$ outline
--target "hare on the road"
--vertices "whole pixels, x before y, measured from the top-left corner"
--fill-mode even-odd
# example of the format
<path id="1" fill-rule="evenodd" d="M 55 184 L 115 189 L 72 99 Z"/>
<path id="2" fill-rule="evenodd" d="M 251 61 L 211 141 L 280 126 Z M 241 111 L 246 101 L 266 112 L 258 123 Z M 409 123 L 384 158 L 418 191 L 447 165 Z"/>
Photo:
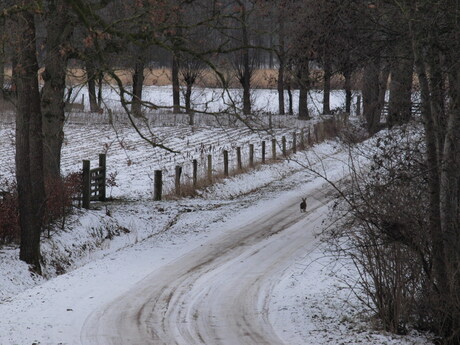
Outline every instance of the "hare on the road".
<path id="1" fill-rule="evenodd" d="M 300 204 L 300 211 L 302 212 L 306 212 L 307 205 L 306 198 L 302 198 L 302 202 Z"/>

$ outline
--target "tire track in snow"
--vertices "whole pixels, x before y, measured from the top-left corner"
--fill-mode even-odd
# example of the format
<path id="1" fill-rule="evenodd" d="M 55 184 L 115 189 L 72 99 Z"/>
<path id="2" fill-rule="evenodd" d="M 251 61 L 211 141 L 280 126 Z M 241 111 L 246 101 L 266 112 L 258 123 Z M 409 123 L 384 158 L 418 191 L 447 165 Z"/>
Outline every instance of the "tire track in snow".
<path id="1" fill-rule="evenodd" d="M 285 344 L 280 336 L 281 330 L 274 330 L 268 320 L 270 293 L 280 280 L 285 270 L 295 264 L 296 258 L 302 256 L 315 245 L 314 227 L 325 217 L 323 204 L 327 199 L 325 188 L 310 191 L 309 211 L 306 215 L 299 212 L 297 198 L 264 212 L 256 218 L 191 251 L 174 261 L 153 272 L 129 292 L 100 310 L 94 312 L 86 321 L 81 336 L 82 343 L 92 345 L 125 344 L 177 344 L 238 345 L 261 344 L 280 345 Z"/>

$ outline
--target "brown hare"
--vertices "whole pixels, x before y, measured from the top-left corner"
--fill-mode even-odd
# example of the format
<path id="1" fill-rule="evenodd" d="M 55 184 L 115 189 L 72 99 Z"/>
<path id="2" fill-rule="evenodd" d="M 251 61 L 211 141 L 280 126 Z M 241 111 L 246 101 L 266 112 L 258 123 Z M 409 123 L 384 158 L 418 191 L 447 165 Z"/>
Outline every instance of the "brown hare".
<path id="1" fill-rule="evenodd" d="M 306 212 L 307 205 L 306 198 L 302 198 L 302 202 L 300 204 L 300 211 L 302 212 Z"/>

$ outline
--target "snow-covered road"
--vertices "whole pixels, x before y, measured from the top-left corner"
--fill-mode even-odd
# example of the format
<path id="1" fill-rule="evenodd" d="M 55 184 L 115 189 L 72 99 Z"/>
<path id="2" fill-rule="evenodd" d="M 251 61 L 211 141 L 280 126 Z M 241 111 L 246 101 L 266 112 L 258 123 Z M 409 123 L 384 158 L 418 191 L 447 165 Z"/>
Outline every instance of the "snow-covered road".
<path id="1" fill-rule="evenodd" d="M 310 151 L 298 153 L 293 159 L 262 166 L 257 170 L 226 179 L 202 191 L 199 197 L 157 202 L 142 200 L 106 203 L 88 211 L 75 210 L 64 231 L 58 231 L 43 242 L 44 259 L 51 279 L 45 280 L 31 275 L 26 265 L 18 259 L 18 248 L 0 247 L 0 345 L 167 344 L 218 344 L 309 345 L 348 344 L 427 345 L 432 342 L 424 335 L 397 336 L 383 333 L 370 325 L 369 316 L 341 279 L 353 279 L 353 271 L 348 271 L 343 261 L 337 261 L 323 251 L 327 249 L 314 235 L 332 224 L 322 222 L 330 212 L 324 193 L 329 193 L 328 183 L 301 166 L 315 167 L 332 181 L 337 181 L 347 174 L 348 152 L 338 152 L 338 146 L 333 142 L 319 145 Z M 306 195 L 309 203 L 307 213 L 301 214 L 299 208 L 300 199 Z M 53 267 L 60 268 L 68 263 L 67 273 L 53 277 Z"/>
<path id="2" fill-rule="evenodd" d="M 127 344 L 179 344 L 183 345 L 198 344 L 285 344 L 281 336 L 282 331 L 274 329 L 268 320 L 271 292 L 283 276 L 283 272 L 294 264 L 296 259 L 310 250 L 316 241 L 314 231 L 325 215 L 326 188 L 316 188 L 305 192 L 310 195 L 307 213 L 299 213 L 299 198 L 282 199 L 279 204 L 273 203 L 256 217 L 207 242 L 156 270 L 126 293 L 91 314 L 85 322 L 81 336 L 81 343 L 90 345 Z"/>

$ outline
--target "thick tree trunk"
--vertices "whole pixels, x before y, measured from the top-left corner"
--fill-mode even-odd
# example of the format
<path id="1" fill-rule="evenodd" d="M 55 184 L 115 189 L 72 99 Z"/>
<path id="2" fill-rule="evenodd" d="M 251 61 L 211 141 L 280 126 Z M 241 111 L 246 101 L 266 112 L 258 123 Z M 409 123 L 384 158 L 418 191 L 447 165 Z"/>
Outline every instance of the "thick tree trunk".
<path id="1" fill-rule="evenodd" d="M 308 120 L 310 119 L 308 107 L 308 102 L 309 80 L 309 62 L 310 61 L 306 60 L 301 62 L 298 73 L 299 91 L 299 114 L 298 118 L 301 120 Z"/>
<path id="2" fill-rule="evenodd" d="M 435 278 L 433 282 L 436 286 L 436 290 L 442 294 L 448 292 L 448 278 L 445 259 L 444 255 L 445 253 L 441 223 L 440 206 L 440 172 L 437 145 L 436 130 L 431 111 L 431 103 L 429 85 L 424 63 L 417 48 L 414 48 L 415 60 L 415 65 L 419 79 L 421 91 L 422 107 L 422 115 L 424 120 L 425 134 L 425 140 L 427 147 L 428 185 L 430 195 L 429 204 L 429 221 L 430 233 L 433 249 L 433 258 Z"/>
<path id="3" fill-rule="evenodd" d="M 21 231 L 20 259 L 31 265 L 36 272 L 41 273 L 40 262 L 40 236 L 42 228 L 45 203 L 45 195 L 43 165 L 42 118 L 40 106 L 40 97 L 37 77 L 38 69 L 35 46 L 35 35 L 34 14 L 27 12 L 22 12 L 16 16 L 18 31 L 20 35 L 16 50 L 18 54 L 17 64 L 14 66 L 18 98 L 18 104 L 16 120 L 16 174 L 18 193 L 19 216 Z"/>
<path id="4" fill-rule="evenodd" d="M 60 178 L 61 151 L 64 135 L 63 129 L 65 117 L 64 108 L 64 97 L 67 59 L 67 55 L 62 53 L 72 34 L 72 27 L 68 19 L 66 5 L 61 1 L 53 1 L 49 3 L 49 14 L 46 27 L 47 32 L 45 69 L 42 75 L 44 82 L 41 107 L 43 117 L 44 163 L 44 171 L 46 179 L 55 180 Z"/>
<path id="5" fill-rule="evenodd" d="M 98 105 L 96 93 L 96 77 L 97 73 L 96 68 L 93 62 L 92 62 L 89 57 L 86 62 L 86 68 L 87 78 L 88 90 L 90 107 L 90 111 L 93 112 L 99 112 L 102 110 L 101 109 Z"/>
<path id="6" fill-rule="evenodd" d="M 186 84 L 185 101 L 185 106 L 187 114 L 191 114 L 191 100 L 192 88 L 193 84 L 189 83 Z"/>
<path id="7" fill-rule="evenodd" d="M 5 85 L 5 63 L 6 59 L 5 54 L 5 45 L 4 40 L 0 38 L 0 102 L 4 101 L 4 96 L 3 92 Z M 5 30 L 5 19 L 2 17 L 0 17 L 0 35 L 4 35 L 3 34 Z"/>
<path id="8" fill-rule="evenodd" d="M 363 100 L 363 114 L 367 124 L 368 131 L 371 135 L 377 132 L 379 128 L 381 111 L 380 107 L 380 103 L 379 94 L 380 89 L 379 85 L 380 81 L 380 71 L 379 64 L 373 60 L 369 60 L 363 71 L 364 76 L 363 79 L 363 88 L 362 92 Z"/>
<path id="9" fill-rule="evenodd" d="M 133 94 L 131 107 L 131 111 L 134 117 L 138 117 L 142 116 L 142 95 L 144 79 L 144 63 L 139 58 L 135 64 L 132 83 L 133 83 Z"/>
<path id="10" fill-rule="evenodd" d="M 180 94 L 179 73 L 179 60 L 176 54 L 174 53 L 173 52 L 172 61 L 172 76 L 173 98 L 173 112 L 176 113 L 180 113 Z"/>
<path id="11" fill-rule="evenodd" d="M 191 99 L 193 82 L 188 82 L 186 86 L 185 99 L 185 103 L 186 111 L 189 116 L 189 125 L 192 126 L 194 125 L 194 116 L 193 112 L 191 108 Z"/>
<path id="12" fill-rule="evenodd" d="M 443 75 L 440 53 L 431 52 L 428 63 L 430 67 L 430 74 L 431 108 L 433 120 L 436 127 L 437 146 L 438 152 L 443 152 L 444 140 L 446 135 L 447 119 L 445 100 L 447 95 L 445 89 L 446 81 Z M 449 88 L 452 90 L 455 88 Z"/>
<path id="13" fill-rule="evenodd" d="M 449 74 L 450 103 L 449 106 L 442 153 L 440 183 L 440 208 L 441 224 L 444 236 L 444 246 L 446 249 L 446 257 L 450 275 L 450 291 L 453 293 L 452 298 L 457 301 L 459 296 L 458 285 L 460 282 L 460 235 L 459 231 L 460 227 L 460 127 L 460 71 L 454 68 Z M 457 327 L 460 327 L 460 316 L 457 312 L 455 322 Z"/>
<path id="14" fill-rule="evenodd" d="M 391 74 L 390 91 L 387 124 L 390 126 L 406 123 L 411 119 L 411 106 L 412 102 L 411 98 L 412 92 L 413 66 L 413 62 L 412 55 L 400 57 L 398 60 L 394 61 L 391 67 Z"/>

